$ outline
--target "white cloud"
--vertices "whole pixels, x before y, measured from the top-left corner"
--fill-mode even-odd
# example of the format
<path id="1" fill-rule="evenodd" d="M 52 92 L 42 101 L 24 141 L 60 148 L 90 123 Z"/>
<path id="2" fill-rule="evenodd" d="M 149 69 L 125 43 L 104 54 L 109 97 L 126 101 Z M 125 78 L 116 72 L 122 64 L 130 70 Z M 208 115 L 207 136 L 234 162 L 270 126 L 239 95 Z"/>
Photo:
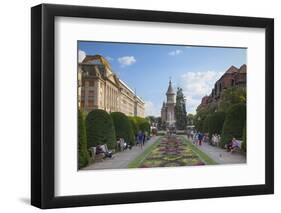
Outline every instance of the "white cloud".
<path id="1" fill-rule="evenodd" d="M 212 89 L 213 88 L 216 81 L 222 76 L 223 72 L 207 71 L 205 72 L 188 72 L 182 75 L 181 78 L 181 82 L 180 84 L 182 88 L 187 101 L 186 105 L 187 107 L 187 112 L 190 113 L 195 113 L 197 107 L 201 102 L 202 97 L 211 93 Z"/>
<path id="2" fill-rule="evenodd" d="M 122 67 L 129 66 L 137 62 L 136 61 L 136 60 L 134 56 L 125 56 L 118 58 L 118 62 L 120 63 Z"/>
<path id="3" fill-rule="evenodd" d="M 85 57 L 86 57 L 86 53 L 84 51 L 80 50 L 78 52 L 78 62 L 82 62 Z"/>
<path id="4" fill-rule="evenodd" d="M 175 56 L 180 54 L 184 51 L 178 49 L 173 51 L 172 51 L 168 53 L 170 56 Z"/>
<path id="5" fill-rule="evenodd" d="M 156 116 L 160 116 L 160 110 L 161 110 L 159 106 L 155 105 L 152 101 L 145 101 L 145 116 L 151 116 L 149 115 Z"/>

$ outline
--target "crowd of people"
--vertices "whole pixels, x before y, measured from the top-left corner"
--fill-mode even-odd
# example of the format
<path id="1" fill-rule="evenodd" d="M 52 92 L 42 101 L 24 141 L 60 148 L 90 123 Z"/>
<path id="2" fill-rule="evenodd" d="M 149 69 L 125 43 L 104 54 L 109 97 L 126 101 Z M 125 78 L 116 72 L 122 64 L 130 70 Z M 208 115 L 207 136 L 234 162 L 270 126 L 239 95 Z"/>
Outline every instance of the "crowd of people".
<path id="1" fill-rule="evenodd" d="M 206 140 L 204 134 L 200 132 L 195 132 L 197 133 L 192 133 L 190 137 L 192 138 L 192 141 L 194 145 L 196 145 L 201 146 L 204 139 L 205 140 Z"/>
<path id="2" fill-rule="evenodd" d="M 190 140 L 191 139 L 193 144 L 197 146 L 202 146 L 202 142 L 204 142 L 214 146 L 219 146 L 220 140 L 221 140 L 221 136 L 218 134 L 212 134 L 212 135 L 210 138 L 209 135 L 198 131 L 198 132 L 191 130 L 193 131 L 188 131 L 187 136 Z M 234 136 L 230 142 L 225 145 L 225 147 L 227 151 L 232 153 L 234 151 L 241 148 L 241 141 L 237 140 Z"/>
<path id="3" fill-rule="evenodd" d="M 141 147 L 139 148 L 143 148 L 146 141 L 149 140 L 149 137 L 147 132 L 138 131 L 138 132 L 135 136 L 135 140 L 136 146 Z M 124 138 L 119 138 L 117 141 L 117 148 L 119 151 L 123 151 L 127 149 L 131 149 L 132 147 L 129 143 L 124 140 Z"/>
<path id="4" fill-rule="evenodd" d="M 146 141 L 150 139 L 150 138 L 147 132 L 145 132 L 139 131 L 135 136 L 135 138 L 136 146 L 141 148 L 142 150 L 144 146 Z M 113 154 L 111 150 L 108 150 L 106 145 L 97 145 L 95 148 L 95 155 L 101 155 L 101 153 L 104 157 L 111 158 Z M 116 142 L 117 144 L 117 150 L 119 151 L 123 151 L 129 149 L 129 150 L 132 149 L 132 145 L 126 141 L 125 140 L 125 139 L 121 137 L 119 138 L 118 138 Z"/>

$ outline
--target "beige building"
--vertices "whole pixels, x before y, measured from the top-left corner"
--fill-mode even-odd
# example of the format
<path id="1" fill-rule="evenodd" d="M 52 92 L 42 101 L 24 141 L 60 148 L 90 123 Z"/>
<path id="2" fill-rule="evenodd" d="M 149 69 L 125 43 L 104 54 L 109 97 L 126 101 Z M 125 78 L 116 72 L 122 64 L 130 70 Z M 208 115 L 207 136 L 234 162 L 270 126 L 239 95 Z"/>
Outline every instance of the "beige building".
<path id="1" fill-rule="evenodd" d="M 89 112 L 95 109 L 102 109 L 108 112 L 113 112 L 118 111 L 123 113 L 129 116 L 137 116 L 144 117 L 144 101 L 139 97 L 135 93 L 127 84 L 117 77 L 117 76 L 112 70 L 107 60 L 103 57 L 99 55 L 92 56 L 86 56 L 82 62 L 78 64 L 78 108 L 84 111 Z"/>

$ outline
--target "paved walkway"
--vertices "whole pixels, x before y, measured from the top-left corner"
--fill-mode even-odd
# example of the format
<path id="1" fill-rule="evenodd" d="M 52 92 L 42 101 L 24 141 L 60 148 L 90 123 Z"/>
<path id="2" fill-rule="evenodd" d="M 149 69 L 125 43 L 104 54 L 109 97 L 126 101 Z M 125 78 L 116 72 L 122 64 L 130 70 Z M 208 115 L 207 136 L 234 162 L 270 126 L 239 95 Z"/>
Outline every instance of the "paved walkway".
<path id="1" fill-rule="evenodd" d="M 155 142 L 156 142 L 159 137 L 160 136 L 154 136 L 149 140 L 147 141 L 142 150 L 140 146 L 135 146 L 130 150 L 126 150 L 122 152 L 117 152 L 116 155 L 115 153 L 111 159 L 106 159 L 100 162 L 96 162 L 88 166 L 83 168 L 82 170 L 86 170 L 105 169 L 113 169 L 128 168 L 129 163 L 135 159 L 138 156 L 143 153 L 145 149 L 146 149 Z"/>
<path id="2" fill-rule="evenodd" d="M 220 164 L 237 164 L 246 163 L 246 156 L 240 153 L 236 152 L 231 153 L 226 151 L 227 150 L 218 147 L 212 146 L 207 143 L 202 142 L 202 144 L 200 147 L 198 144 L 197 148 L 198 148 L 205 153 L 215 161 Z"/>

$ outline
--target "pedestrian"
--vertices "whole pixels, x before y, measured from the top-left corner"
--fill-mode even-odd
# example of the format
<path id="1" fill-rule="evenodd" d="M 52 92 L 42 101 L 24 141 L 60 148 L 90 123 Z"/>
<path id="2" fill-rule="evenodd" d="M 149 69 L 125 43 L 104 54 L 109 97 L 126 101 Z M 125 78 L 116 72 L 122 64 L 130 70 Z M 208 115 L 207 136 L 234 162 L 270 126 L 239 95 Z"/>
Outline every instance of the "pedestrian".
<path id="1" fill-rule="evenodd" d="M 138 133 L 137 141 L 138 139 L 138 143 L 142 149 L 143 147 L 143 134 L 140 130 Z"/>
<path id="2" fill-rule="evenodd" d="M 202 145 L 203 135 L 201 132 L 199 132 L 198 137 L 199 146 L 201 146 Z"/>
<path id="3" fill-rule="evenodd" d="M 198 137 L 196 132 L 193 137 L 193 144 L 196 145 L 197 143 L 197 141 Z"/>
<path id="4" fill-rule="evenodd" d="M 143 135 L 142 142 L 143 146 L 144 146 L 146 139 L 146 133 L 145 131 Z"/>

